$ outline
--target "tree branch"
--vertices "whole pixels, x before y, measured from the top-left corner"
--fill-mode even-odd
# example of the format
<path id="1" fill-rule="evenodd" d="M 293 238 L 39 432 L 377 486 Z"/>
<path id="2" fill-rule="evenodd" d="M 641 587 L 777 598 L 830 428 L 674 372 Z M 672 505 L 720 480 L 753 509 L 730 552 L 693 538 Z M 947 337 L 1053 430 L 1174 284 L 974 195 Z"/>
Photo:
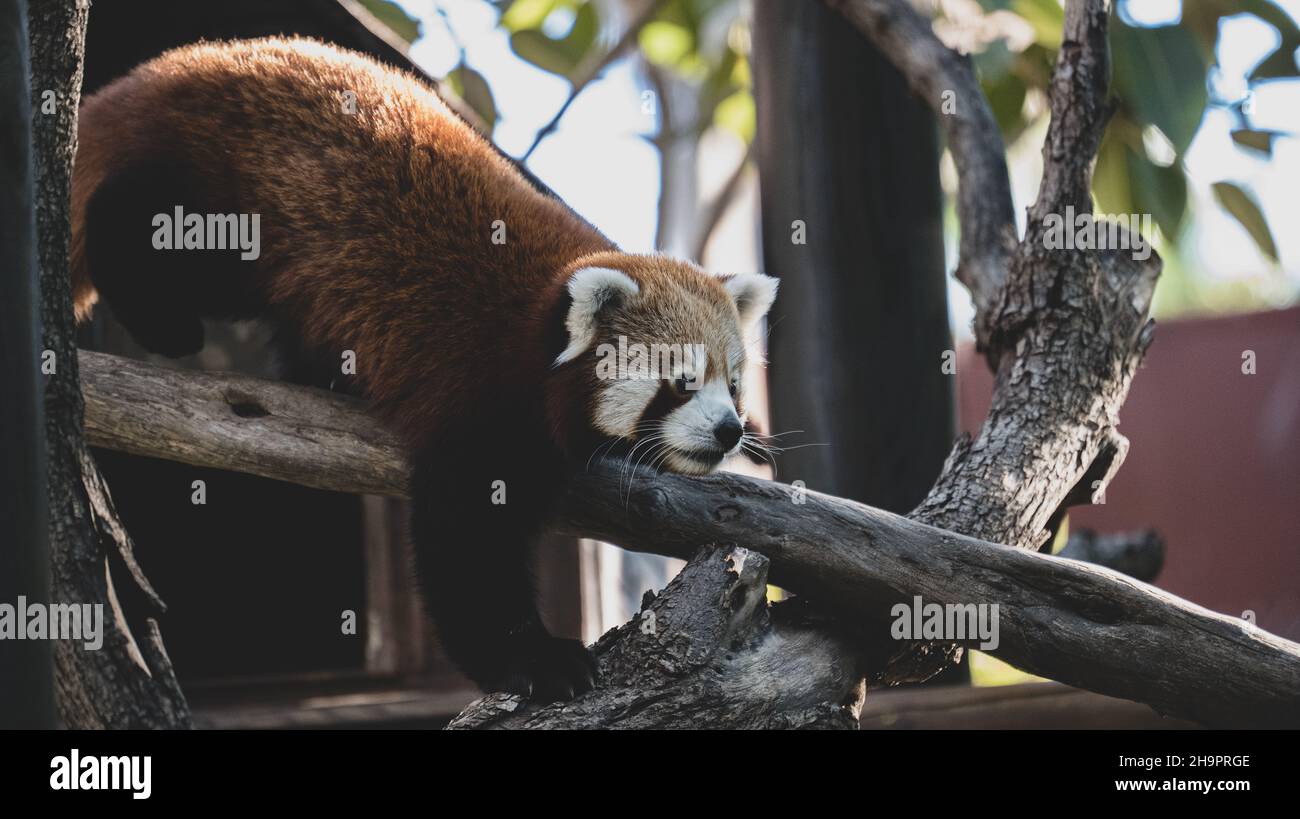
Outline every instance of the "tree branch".
<path id="1" fill-rule="evenodd" d="M 1107 0 L 1071 0 L 1051 93 L 1052 119 L 1045 148 L 1043 181 L 1026 236 L 1009 257 L 1000 243 L 1010 208 L 1002 143 L 969 64 L 938 42 L 927 22 L 903 0 L 824 0 L 854 23 L 907 76 L 910 85 L 937 109 L 954 145 L 964 200 L 958 209 L 963 235 L 963 261 L 972 253 L 996 262 L 962 278 L 976 299 L 976 337 L 996 375 L 993 405 L 976 439 L 958 441 L 932 491 L 910 516 L 916 520 L 990 541 L 1031 549 L 1040 548 L 1059 520 L 1062 507 L 1077 500 L 1082 489 L 1101 493 L 1121 463 L 1128 443 L 1116 430 L 1118 412 L 1153 333 L 1147 315 L 1161 263 L 1154 253 L 1142 261 L 1120 250 L 1052 250 L 1044 240 L 1046 217 L 1071 205 L 1077 213 L 1090 213 L 1090 171 L 1107 115 Z M 898 655 L 873 681 L 877 684 L 928 678 L 958 653 L 951 645 L 920 644 Z M 970 184 L 987 185 L 998 225 L 990 229 L 983 212 L 986 191 Z M 944 117 L 939 91 L 955 89 L 956 113 Z M 1130 247 L 1128 233 L 1121 230 L 1121 248 Z"/>
<path id="2" fill-rule="evenodd" d="M 481 702 L 466 720 L 487 720 L 480 708 L 493 709 L 492 725 L 665 725 L 698 720 L 718 706 L 729 724 L 842 725 L 862 696 L 860 668 L 852 661 L 894 604 L 921 595 L 927 603 L 999 604 L 1001 645 L 992 653 L 1027 671 L 1101 693 L 1147 702 L 1161 711 L 1214 725 L 1300 724 L 1300 646 L 1100 567 L 975 540 L 845 500 L 733 474 L 693 478 L 637 470 L 628 476 L 615 463 L 597 462 L 575 480 L 556 525 L 566 533 L 614 542 L 631 549 L 690 559 L 711 543 L 681 578 L 648 604 L 656 634 L 643 633 L 644 615 L 602 639 L 596 650 L 608 682 L 576 704 L 541 710 L 498 695 Z M 92 444 L 210 467 L 231 469 L 337 490 L 403 494 L 405 469 L 399 446 L 362 411 L 364 403 L 326 392 L 240 377 L 184 372 L 88 352 L 81 353 L 88 433 Z M 837 614 L 834 622 L 800 605 L 761 606 L 763 586 L 770 580 Z M 664 666 L 633 672 L 627 642 L 656 636 Z M 750 695 L 776 703 L 747 722 L 732 721 L 755 706 Z M 731 592 L 724 604 L 700 596 L 721 582 Z M 768 679 L 766 689 L 731 685 Z M 348 486 L 348 468 L 359 478 Z"/>

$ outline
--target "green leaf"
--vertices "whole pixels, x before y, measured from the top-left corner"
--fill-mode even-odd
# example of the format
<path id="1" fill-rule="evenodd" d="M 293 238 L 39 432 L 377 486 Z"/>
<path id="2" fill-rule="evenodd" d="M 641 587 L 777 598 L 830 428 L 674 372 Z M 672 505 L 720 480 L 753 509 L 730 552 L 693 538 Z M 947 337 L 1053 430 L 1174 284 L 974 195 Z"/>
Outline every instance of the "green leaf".
<path id="1" fill-rule="evenodd" d="M 1281 131 L 1240 129 L 1231 132 L 1231 136 L 1234 142 L 1246 148 L 1271 156 L 1273 140 L 1277 137 L 1284 135 Z"/>
<path id="2" fill-rule="evenodd" d="M 1250 82 L 1262 79 L 1299 76 L 1295 58 L 1296 49 L 1300 46 L 1300 28 L 1285 10 L 1270 0 L 1183 0 L 1182 25 L 1195 34 L 1207 53 L 1212 54 L 1217 42 L 1219 22 L 1222 17 L 1249 13 L 1275 28 L 1281 37 L 1280 45 L 1252 71 L 1248 78 Z"/>
<path id="3" fill-rule="evenodd" d="M 490 86 L 481 73 L 463 63 L 446 76 L 456 93 L 482 118 L 490 133 L 499 116 Z"/>
<path id="4" fill-rule="evenodd" d="M 1128 149 L 1120 136 L 1126 123 L 1117 115 L 1107 130 L 1100 147 L 1093 175 L 1093 194 L 1099 211 L 1113 214 L 1134 212 L 1127 158 Z"/>
<path id="5" fill-rule="evenodd" d="M 1125 159 L 1130 179 L 1133 209 L 1122 213 L 1151 214 L 1164 236 L 1172 240 L 1178 236 L 1185 216 L 1187 199 L 1187 186 L 1186 177 L 1179 163 L 1165 167 L 1153 163 L 1143 152 L 1137 152 L 1125 147 Z"/>
<path id="6" fill-rule="evenodd" d="M 1275 262 L 1278 260 L 1277 250 L 1270 230 L 1262 212 L 1252 197 L 1234 183 L 1223 181 L 1212 184 L 1213 191 L 1220 204 L 1247 230 L 1263 253 Z"/>
<path id="7" fill-rule="evenodd" d="M 557 39 L 546 35 L 539 27 L 515 31 L 510 36 L 511 47 L 519 57 L 542 69 L 569 78 L 577 66 L 583 62 L 595 41 L 599 22 L 594 7 L 590 2 L 577 7 L 573 25 L 565 36 Z"/>
<path id="8" fill-rule="evenodd" d="M 515 53 L 521 58 L 539 68 L 566 77 L 577 64 L 569 59 L 553 40 L 537 29 L 529 29 L 513 32 L 510 37 L 510 44 Z"/>
<path id="9" fill-rule="evenodd" d="M 1010 4 L 1011 10 L 1028 22 L 1035 32 L 1035 43 L 1054 51 L 1059 48 L 1062 38 L 1064 23 L 1064 9 L 1057 0 L 1014 0 Z"/>
<path id="10" fill-rule="evenodd" d="M 1294 40 L 1284 43 L 1254 69 L 1248 76 L 1248 81 L 1253 83 L 1258 80 L 1281 78 L 1291 78 L 1300 76 L 1300 70 L 1297 69 L 1296 50 L 1300 46 L 1300 42 Z"/>
<path id="11" fill-rule="evenodd" d="M 404 10 L 396 3 L 389 0 L 361 0 L 362 5 L 377 19 L 409 44 L 420 38 L 421 30 L 421 25 L 419 21 L 408 16 Z"/>
<path id="12" fill-rule="evenodd" d="M 684 26 L 676 23 L 663 21 L 652 21 L 643 27 L 639 35 L 639 46 L 647 60 L 656 65 L 667 68 L 671 68 L 679 64 L 695 49 L 695 37 L 693 32 Z"/>
<path id="13" fill-rule="evenodd" d="M 1251 72 L 1247 79 L 1250 83 L 1257 80 L 1300 76 L 1300 72 L 1297 68 L 1296 52 L 1300 45 L 1300 26 L 1282 9 L 1274 3 L 1267 0 L 1242 0 L 1238 11 L 1246 11 L 1258 17 L 1278 30 L 1281 38 L 1280 45 Z"/>
<path id="14" fill-rule="evenodd" d="M 1009 73 L 993 82 L 982 84 L 983 90 L 999 127 L 1004 136 L 1010 136 L 1019 132 L 1023 125 L 1023 114 L 1024 102 L 1027 92 L 1026 85 L 1023 80 L 1013 74 Z"/>
<path id="15" fill-rule="evenodd" d="M 1126 25 L 1117 17 L 1111 19 L 1110 41 L 1114 67 L 1113 82 L 1116 92 L 1140 124 L 1154 123 L 1169 139 L 1179 157 L 1186 150 L 1199 126 L 1207 102 L 1206 79 L 1208 65 L 1192 35 L 1182 27 L 1139 28 Z"/>
<path id="16" fill-rule="evenodd" d="M 545 19 L 559 6 L 559 0 L 515 0 L 502 15 L 499 24 L 511 32 L 540 28 Z"/>
<path id="17" fill-rule="evenodd" d="M 731 130 L 748 144 L 752 141 L 756 126 L 756 115 L 754 99 L 749 91 L 741 90 L 721 101 L 714 111 L 714 122 L 721 127 Z"/>
<path id="18" fill-rule="evenodd" d="M 588 1 L 578 8 L 573 26 L 561 42 L 561 47 L 579 63 L 588 55 L 596 41 L 599 28 L 599 20 L 595 5 Z"/>
<path id="19" fill-rule="evenodd" d="M 1150 214 L 1164 235 L 1171 240 L 1177 237 L 1185 217 L 1187 201 L 1187 181 L 1180 163 L 1164 166 L 1156 163 L 1147 155 L 1142 138 L 1143 127 L 1121 111 L 1112 120 L 1106 131 L 1093 175 L 1093 192 L 1099 211 L 1110 215 Z"/>

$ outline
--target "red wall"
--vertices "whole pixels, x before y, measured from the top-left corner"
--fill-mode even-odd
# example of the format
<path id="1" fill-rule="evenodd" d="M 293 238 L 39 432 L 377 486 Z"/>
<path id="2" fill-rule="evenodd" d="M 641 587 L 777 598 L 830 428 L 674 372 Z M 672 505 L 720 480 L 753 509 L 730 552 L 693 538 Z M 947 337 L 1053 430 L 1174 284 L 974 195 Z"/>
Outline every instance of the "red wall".
<path id="1" fill-rule="evenodd" d="M 1070 526 L 1093 528 L 1103 532 L 1154 528 L 1166 539 L 1166 560 L 1156 585 L 1211 609 L 1237 616 L 1252 609 L 1261 628 L 1300 641 L 1300 307 L 1280 311 L 1162 322 L 1121 413 L 1120 430 L 1132 443 L 1126 461 L 1106 493 L 1106 505 L 1074 508 Z M 958 357 L 958 403 L 961 428 L 973 432 L 986 414 L 992 386 L 991 374 L 969 346 Z M 1256 353 L 1256 375 L 1242 374 L 1244 350 Z"/>

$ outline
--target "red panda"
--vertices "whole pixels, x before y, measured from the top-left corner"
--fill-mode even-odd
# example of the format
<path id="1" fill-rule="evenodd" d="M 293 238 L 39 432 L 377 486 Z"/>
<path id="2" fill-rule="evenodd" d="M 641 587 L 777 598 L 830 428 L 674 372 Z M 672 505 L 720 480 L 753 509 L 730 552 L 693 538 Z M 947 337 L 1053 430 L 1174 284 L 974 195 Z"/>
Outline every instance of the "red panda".
<path id="1" fill-rule="evenodd" d="M 151 350 L 176 357 L 203 345 L 202 318 L 266 318 L 294 333 L 296 344 L 337 368 L 345 350 L 355 353 L 356 385 L 410 448 L 414 569 L 447 656 L 484 689 L 512 691 L 543 701 L 571 698 L 595 685 L 595 665 L 582 643 L 551 637 L 538 616 L 528 568 L 529 551 L 572 472 L 611 445 L 674 471 L 703 475 L 745 444 L 742 392 L 747 332 L 765 315 L 775 296 L 776 280 L 755 273 L 716 277 L 683 260 L 624 253 L 455 115 L 425 82 L 359 55 L 302 39 L 265 39 L 183 47 L 147 62 L 84 101 L 72 190 L 74 299 L 80 319 L 102 298 L 137 341 Z M 260 232 L 256 253 L 204 245 L 204 214 L 255 215 Z M 601 370 L 612 352 L 632 344 L 682 351 L 664 366 L 627 377 Z M 172 252 L 172 214 L 185 222 L 185 244 L 205 249 Z"/>

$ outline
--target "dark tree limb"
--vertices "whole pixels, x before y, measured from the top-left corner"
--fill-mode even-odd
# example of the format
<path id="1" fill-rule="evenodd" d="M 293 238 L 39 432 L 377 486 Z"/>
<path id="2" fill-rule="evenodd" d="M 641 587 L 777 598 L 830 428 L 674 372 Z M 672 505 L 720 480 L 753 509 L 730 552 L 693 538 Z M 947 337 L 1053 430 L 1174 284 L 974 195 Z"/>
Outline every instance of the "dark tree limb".
<path id="1" fill-rule="evenodd" d="M 108 566 L 110 560 L 126 568 L 125 576 L 140 586 L 159 614 L 163 607 L 134 560 L 130 539 L 118 519 L 106 487 L 86 446 L 69 279 L 68 252 L 70 233 L 69 196 L 89 3 L 72 0 L 33 3 L 30 21 L 33 109 L 33 144 L 36 161 L 37 219 L 43 347 L 53 352 L 56 369 L 45 382 L 46 451 L 49 467 L 48 494 L 53 602 L 103 605 L 104 640 L 100 650 L 86 651 L 81 644 L 63 640 L 55 644 L 57 709 L 63 725 L 73 728 L 134 728 L 187 727 L 191 722 L 154 623 L 144 617 L 149 632 L 143 644 L 130 629 L 113 588 Z M 54 113 L 42 112 L 46 92 L 54 92 Z"/>
<path id="2" fill-rule="evenodd" d="M 599 688 L 573 702 L 541 709 L 531 708 L 519 696 L 495 693 L 477 702 L 451 723 L 450 728 L 832 728 L 853 728 L 864 692 L 862 670 L 841 660 L 853 656 L 852 641 L 825 640 L 820 623 L 796 615 L 797 605 L 768 607 L 766 596 L 768 559 L 741 546 L 704 548 L 658 596 L 648 593 L 637 618 L 606 634 L 593 648 L 602 680 Z M 837 691 L 840 701 L 826 696 Z"/>
<path id="3" fill-rule="evenodd" d="M 657 640 L 642 641 L 643 615 L 602 639 L 597 651 L 606 683 L 577 702 L 541 710 L 498 695 L 479 702 L 464 717 L 463 724 L 527 726 L 706 724 L 710 708 L 752 714 L 744 724 L 846 726 L 860 701 L 862 677 L 887 655 L 877 638 L 893 604 L 920 595 L 929 603 L 999 604 L 1001 645 L 991 653 L 1027 671 L 1101 693 L 1146 702 L 1161 711 L 1215 725 L 1300 724 L 1300 647 L 1229 617 L 1216 614 L 1104 568 L 965 537 L 850 501 L 738 475 L 723 474 L 702 478 L 623 471 L 619 463 L 595 462 L 574 483 L 555 527 L 566 534 L 596 538 L 637 550 L 692 560 L 684 576 L 651 601 Z M 321 391 L 231 376 L 245 402 L 264 411 L 240 415 L 211 394 L 223 376 L 185 372 L 83 351 L 88 433 L 95 446 L 128 447 L 134 453 L 311 484 L 346 459 L 361 478 L 353 488 L 331 478 L 329 489 L 403 495 L 406 487 L 400 447 L 365 414 L 363 402 Z M 163 419 L 148 437 L 118 434 L 117 420 L 130 417 Z M 768 580 L 801 595 L 793 604 L 758 605 Z M 758 684 L 759 669 L 782 679 L 782 692 Z M 762 710 L 747 697 L 773 698 L 778 707 Z M 269 456 L 260 461 L 246 447 L 255 440 Z"/>

